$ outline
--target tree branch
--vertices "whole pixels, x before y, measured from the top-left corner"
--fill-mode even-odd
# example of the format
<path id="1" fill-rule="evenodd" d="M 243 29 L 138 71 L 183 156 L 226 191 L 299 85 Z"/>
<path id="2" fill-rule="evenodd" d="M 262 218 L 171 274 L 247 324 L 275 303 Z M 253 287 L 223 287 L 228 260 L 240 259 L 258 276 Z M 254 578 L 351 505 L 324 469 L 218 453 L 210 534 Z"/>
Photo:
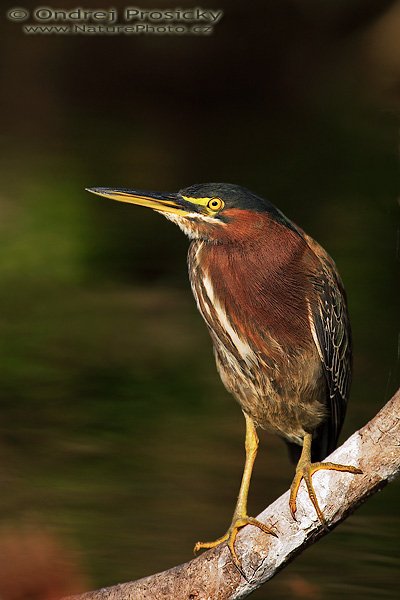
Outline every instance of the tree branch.
<path id="1" fill-rule="evenodd" d="M 260 521 L 273 526 L 279 538 L 268 536 L 255 527 L 248 526 L 241 530 L 235 545 L 248 581 L 242 577 L 232 563 L 229 552 L 224 544 L 203 554 L 187 563 L 139 580 L 75 596 L 74 600 L 231 600 L 245 597 L 275 575 L 306 548 L 327 533 L 322 529 L 302 483 L 298 497 L 297 522 L 292 519 L 288 508 L 289 492 L 285 493 L 257 517 Z M 350 437 L 343 445 L 330 455 L 329 461 L 357 466 L 363 470 L 363 476 L 331 471 L 318 471 L 313 479 L 317 495 L 328 525 L 332 528 L 341 522 L 369 497 L 395 478 L 400 473 L 400 389 L 377 415 L 364 427 Z"/>

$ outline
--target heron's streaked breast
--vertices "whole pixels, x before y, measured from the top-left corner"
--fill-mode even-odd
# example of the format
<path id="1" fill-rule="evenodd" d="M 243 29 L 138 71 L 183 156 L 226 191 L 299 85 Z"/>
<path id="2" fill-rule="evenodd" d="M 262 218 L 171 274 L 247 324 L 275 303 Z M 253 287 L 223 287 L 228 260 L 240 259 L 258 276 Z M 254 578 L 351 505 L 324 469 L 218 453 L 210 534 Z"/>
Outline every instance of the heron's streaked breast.
<path id="1" fill-rule="evenodd" d="M 230 364 L 235 362 L 244 363 L 249 367 L 254 367 L 258 362 L 258 356 L 247 340 L 243 337 L 233 323 L 229 315 L 225 309 L 223 299 L 218 296 L 210 276 L 205 267 L 201 262 L 201 252 L 204 242 L 197 242 L 195 246 L 193 247 L 189 261 L 190 278 L 193 292 L 198 308 L 210 330 L 214 344 L 221 351 L 228 355 Z M 239 363 L 236 367 L 240 368 Z"/>

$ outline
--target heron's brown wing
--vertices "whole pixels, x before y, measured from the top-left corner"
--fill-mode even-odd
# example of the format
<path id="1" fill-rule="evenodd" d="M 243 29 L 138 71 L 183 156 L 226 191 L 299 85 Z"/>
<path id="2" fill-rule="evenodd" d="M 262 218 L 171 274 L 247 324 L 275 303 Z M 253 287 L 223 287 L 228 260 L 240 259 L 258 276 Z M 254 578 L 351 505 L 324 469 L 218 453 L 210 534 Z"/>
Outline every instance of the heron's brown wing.
<path id="1" fill-rule="evenodd" d="M 325 252 L 319 256 L 321 264 L 320 274 L 313 279 L 313 286 L 316 299 L 310 307 L 311 324 L 314 338 L 322 362 L 327 391 L 326 398 L 329 414 L 328 420 L 321 427 L 316 436 L 320 443 L 321 453 L 326 455 L 333 451 L 336 446 L 339 434 L 344 420 L 351 382 L 352 358 L 351 333 L 345 292 L 334 263 Z"/>

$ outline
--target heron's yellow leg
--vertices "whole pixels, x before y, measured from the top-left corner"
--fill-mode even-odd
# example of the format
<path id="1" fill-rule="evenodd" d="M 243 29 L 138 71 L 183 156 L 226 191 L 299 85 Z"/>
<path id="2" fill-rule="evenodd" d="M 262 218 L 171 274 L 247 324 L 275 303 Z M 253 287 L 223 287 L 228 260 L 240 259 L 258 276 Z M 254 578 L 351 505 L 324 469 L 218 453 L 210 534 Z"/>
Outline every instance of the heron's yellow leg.
<path id="1" fill-rule="evenodd" d="M 241 573 L 243 574 L 237 554 L 234 546 L 237 534 L 239 529 L 249 524 L 257 527 L 266 533 L 276 536 L 272 529 L 254 518 L 247 516 L 247 501 L 251 477 L 259 442 L 254 423 L 248 415 L 244 413 L 246 424 L 246 437 L 245 442 L 246 458 L 244 470 L 238 497 L 231 525 L 228 530 L 223 536 L 212 542 L 197 542 L 194 548 L 194 553 L 199 550 L 212 548 L 226 541 L 227 541 L 230 552 L 234 563 Z"/>
<path id="2" fill-rule="evenodd" d="M 332 463 L 317 462 L 312 464 L 311 459 L 311 452 L 312 434 L 306 434 L 304 438 L 302 452 L 296 468 L 296 473 L 291 486 L 289 505 L 292 516 L 295 520 L 297 494 L 302 480 L 305 482 L 310 499 L 323 526 L 327 529 L 326 521 L 320 508 L 312 482 L 312 477 L 314 473 L 320 470 L 332 470 L 352 473 L 355 474 L 362 474 L 361 470 L 353 466 L 343 465 Z"/>

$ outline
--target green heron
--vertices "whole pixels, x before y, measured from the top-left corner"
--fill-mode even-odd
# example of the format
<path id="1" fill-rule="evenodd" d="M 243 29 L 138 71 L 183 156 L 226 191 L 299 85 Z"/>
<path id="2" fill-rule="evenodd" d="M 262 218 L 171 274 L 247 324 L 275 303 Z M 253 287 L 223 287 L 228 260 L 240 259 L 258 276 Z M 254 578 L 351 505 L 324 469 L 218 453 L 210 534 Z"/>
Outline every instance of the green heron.
<path id="1" fill-rule="evenodd" d="M 154 209 L 178 225 L 191 239 L 188 258 L 190 280 L 197 305 L 211 335 L 217 367 L 224 385 L 240 404 L 246 421 L 246 458 L 240 490 L 231 525 L 225 535 L 212 542 L 197 542 L 195 551 L 227 542 L 235 565 L 242 571 L 234 544 L 239 529 L 249 523 L 274 536 L 273 529 L 247 515 L 247 497 L 258 444 L 257 427 L 275 432 L 285 440 L 297 465 L 291 488 L 289 506 L 295 519 L 297 495 L 301 481 L 305 482 L 310 499 L 322 524 L 327 527 L 313 487 L 312 475 L 321 469 L 361 473 L 356 467 L 321 461 L 335 449 L 345 414 L 351 379 L 351 334 L 344 289 L 333 261 L 323 248 L 268 201 L 237 185 L 215 183 L 189 186 L 177 193 L 163 193 L 126 189 L 94 188 L 87 190 L 101 196 Z"/>

